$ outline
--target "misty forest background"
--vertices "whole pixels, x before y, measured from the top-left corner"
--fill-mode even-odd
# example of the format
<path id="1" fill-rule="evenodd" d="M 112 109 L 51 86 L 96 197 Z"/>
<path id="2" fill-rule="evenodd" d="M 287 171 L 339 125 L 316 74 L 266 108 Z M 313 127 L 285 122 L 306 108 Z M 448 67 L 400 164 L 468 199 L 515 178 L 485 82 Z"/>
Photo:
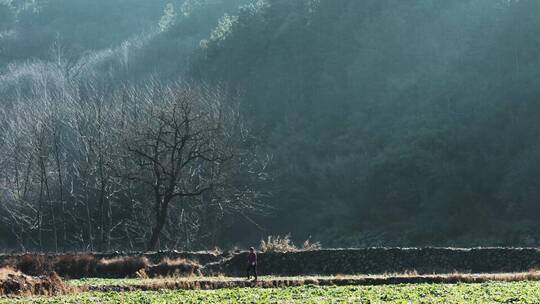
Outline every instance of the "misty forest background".
<path id="1" fill-rule="evenodd" d="M 387 246 L 540 246 L 540 17 L 540 2 L 535 0 L 258 0 L 0 0 L 0 98 L 2 105 L 0 131 L 0 247 L 5 250 L 94 250 L 199 249 L 256 244 L 263 236 L 292 234 L 295 240 L 313 239 L 328 247 Z M 161 130 L 179 131 L 193 120 L 195 128 L 178 155 L 164 140 L 158 164 L 147 155 Z M 172 176 L 167 170 L 176 156 L 185 152 L 190 161 Z M 157 186 L 156 175 L 176 178 Z"/>

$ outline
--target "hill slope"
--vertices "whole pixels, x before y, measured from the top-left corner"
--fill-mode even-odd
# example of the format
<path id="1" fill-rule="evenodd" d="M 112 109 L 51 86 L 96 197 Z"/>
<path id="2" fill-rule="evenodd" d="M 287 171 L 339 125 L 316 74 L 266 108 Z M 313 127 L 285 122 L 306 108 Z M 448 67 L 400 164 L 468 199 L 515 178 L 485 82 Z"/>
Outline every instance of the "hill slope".
<path id="1" fill-rule="evenodd" d="M 211 42 L 199 52 L 197 62 L 192 65 L 191 75 L 205 81 L 225 83 L 232 89 L 243 92 L 243 109 L 267 150 L 274 158 L 273 204 L 279 207 L 275 218 L 263 221 L 268 230 L 321 239 L 325 245 L 420 245 L 537 244 L 535 219 L 539 211 L 538 162 L 540 125 L 536 118 L 540 113 L 539 93 L 540 40 L 536 34 L 539 24 L 540 3 L 533 1 L 497 1 L 485 0 L 435 1 L 347 0 L 295 1 L 273 0 L 257 9 L 245 9 L 232 27 L 226 38 Z"/>

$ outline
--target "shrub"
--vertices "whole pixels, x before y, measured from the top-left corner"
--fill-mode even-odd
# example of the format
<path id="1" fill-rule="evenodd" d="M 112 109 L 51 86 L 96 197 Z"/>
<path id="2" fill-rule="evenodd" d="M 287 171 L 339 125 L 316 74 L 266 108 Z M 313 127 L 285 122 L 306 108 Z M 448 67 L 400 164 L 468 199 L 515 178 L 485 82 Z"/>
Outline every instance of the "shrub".
<path id="1" fill-rule="evenodd" d="M 284 252 L 297 251 L 297 249 L 293 242 L 290 239 L 290 234 L 283 237 L 279 236 L 268 236 L 266 241 L 261 239 L 260 251 L 265 252 Z"/>
<path id="2" fill-rule="evenodd" d="M 302 247 L 302 251 L 309 251 L 316 250 L 320 250 L 322 247 L 320 243 L 321 242 L 314 242 L 314 243 L 310 241 L 310 239 L 305 240 Z"/>
<path id="3" fill-rule="evenodd" d="M 312 243 L 309 239 L 303 242 L 303 246 L 299 248 L 292 242 L 290 234 L 283 237 L 281 236 L 268 236 L 266 241 L 261 239 L 260 251 L 265 252 L 290 252 L 305 251 L 316 250 L 321 249 L 321 244 L 318 242 Z"/>

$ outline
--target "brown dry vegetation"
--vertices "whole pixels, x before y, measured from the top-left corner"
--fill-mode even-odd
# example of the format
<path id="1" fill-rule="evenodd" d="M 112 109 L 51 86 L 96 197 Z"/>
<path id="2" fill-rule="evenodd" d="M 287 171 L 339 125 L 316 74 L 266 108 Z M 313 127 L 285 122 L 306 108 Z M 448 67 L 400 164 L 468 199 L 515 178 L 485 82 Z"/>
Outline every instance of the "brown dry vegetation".
<path id="1" fill-rule="evenodd" d="M 392 274 L 373 276 L 293 277 L 268 277 L 256 282 L 238 278 L 216 277 L 174 277 L 155 279 L 143 279 L 139 283 L 131 285 L 116 284 L 102 285 L 88 285 L 76 286 L 66 285 L 59 276 L 54 273 L 41 277 L 32 277 L 8 267 L 0 269 L 0 296 L 56 295 L 69 293 L 90 291 L 107 292 L 152 291 L 164 289 L 205 290 L 236 288 L 277 288 L 296 287 L 306 285 L 329 286 L 363 286 L 405 284 L 420 284 L 425 283 L 434 284 L 477 283 L 494 282 L 540 281 L 540 272 L 534 271 L 523 273 L 493 274 L 463 274 L 457 273 L 441 275 L 419 275 L 412 272 L 405 274 Z M 180 267 L 186 266 L 178 261 L 168 261 L 160 266 L 164 269 L 175 266 Z"/>
<path id="2" fill-rule="evenodd" d="M 296 246 L 291 239 L 291 235 L 289 234 L 284 236 L 268 236 L 266 240 L 261 240 L 259 248 L 261 252 L 293 252 L 306 251 L 321 250 L 321 244 L 317 242 L 313 243 L 309 239 L 305 240 L 300 248 Z"/>
<path id="3" fill-rule="evenodd" d="M 65 284 L 59 276 L 54 272 L 48 275 L 48 276 L 34 277 L 26 275 L 10 267 L 0 269 L 0 296 L 19 296 L 42 295 L 49 296 L 66 294 L 70 292 L 74 292 L 76 288 Z"/>
<path id="4" fill-rule="evenodd" d="M 102 278 L 115 278 L 138 277 L 144 274 L 150 277 L 180 275 L 189 275 L 200 274 L 201 267 L 198 263 L 184 259 L 165 259 L 156 264 L 151 263 L 146 257 L 134 256 L 117 257 L 108 259 L 104 258 L 97 258 L 91 255 L 68 255 L 56 256 L 34 255 L 27 254 L 16 258 L 7 259 L 3 262 L 2 267 L 10 267 L 28 275 L 36 276 L 47 275 L 52 272 L 56 272 L 61 276 L 67 278 L 99 277 Z"/>
<path id="5" fill-rule="evenodd" d="M 191 276 L 196 275 L 201 276 L 201 266 L 195 262 L 183 259 L 178 259 L 174 260 L 166 258 L 158 264 L 149 266 L 146 272 L 149 277 L 168 277 L 182 275 L 186 275 Z"/>

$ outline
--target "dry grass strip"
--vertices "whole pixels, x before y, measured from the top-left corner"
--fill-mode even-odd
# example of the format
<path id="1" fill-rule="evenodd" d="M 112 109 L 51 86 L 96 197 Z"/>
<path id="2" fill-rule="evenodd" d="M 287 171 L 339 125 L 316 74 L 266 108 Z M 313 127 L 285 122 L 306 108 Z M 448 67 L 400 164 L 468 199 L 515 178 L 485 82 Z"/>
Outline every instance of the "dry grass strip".
<path id="1" fill-rule="evenodd" d="M 92 255 L 72 255 L 50 256 L 35 254 L 26 254 L 19 257 L 5 260 L 0 266 L 18 270 L 27 275 L 34 276 L 40 276 L 47 275 L 54 272 L 63 277 L 72 279 L 89 277 L 112 278 L 141 277 L 154 277 L 180 275 L 195 275 L 200 274 L 201 265 L 195 262 L 184 259 L 170 259 L 166 258 L 156 264 L 151 263 L 146 257 L 138 256 L 131 256 L 117 257 L 108 259 L 102 258 L 97 258 Z"/>

